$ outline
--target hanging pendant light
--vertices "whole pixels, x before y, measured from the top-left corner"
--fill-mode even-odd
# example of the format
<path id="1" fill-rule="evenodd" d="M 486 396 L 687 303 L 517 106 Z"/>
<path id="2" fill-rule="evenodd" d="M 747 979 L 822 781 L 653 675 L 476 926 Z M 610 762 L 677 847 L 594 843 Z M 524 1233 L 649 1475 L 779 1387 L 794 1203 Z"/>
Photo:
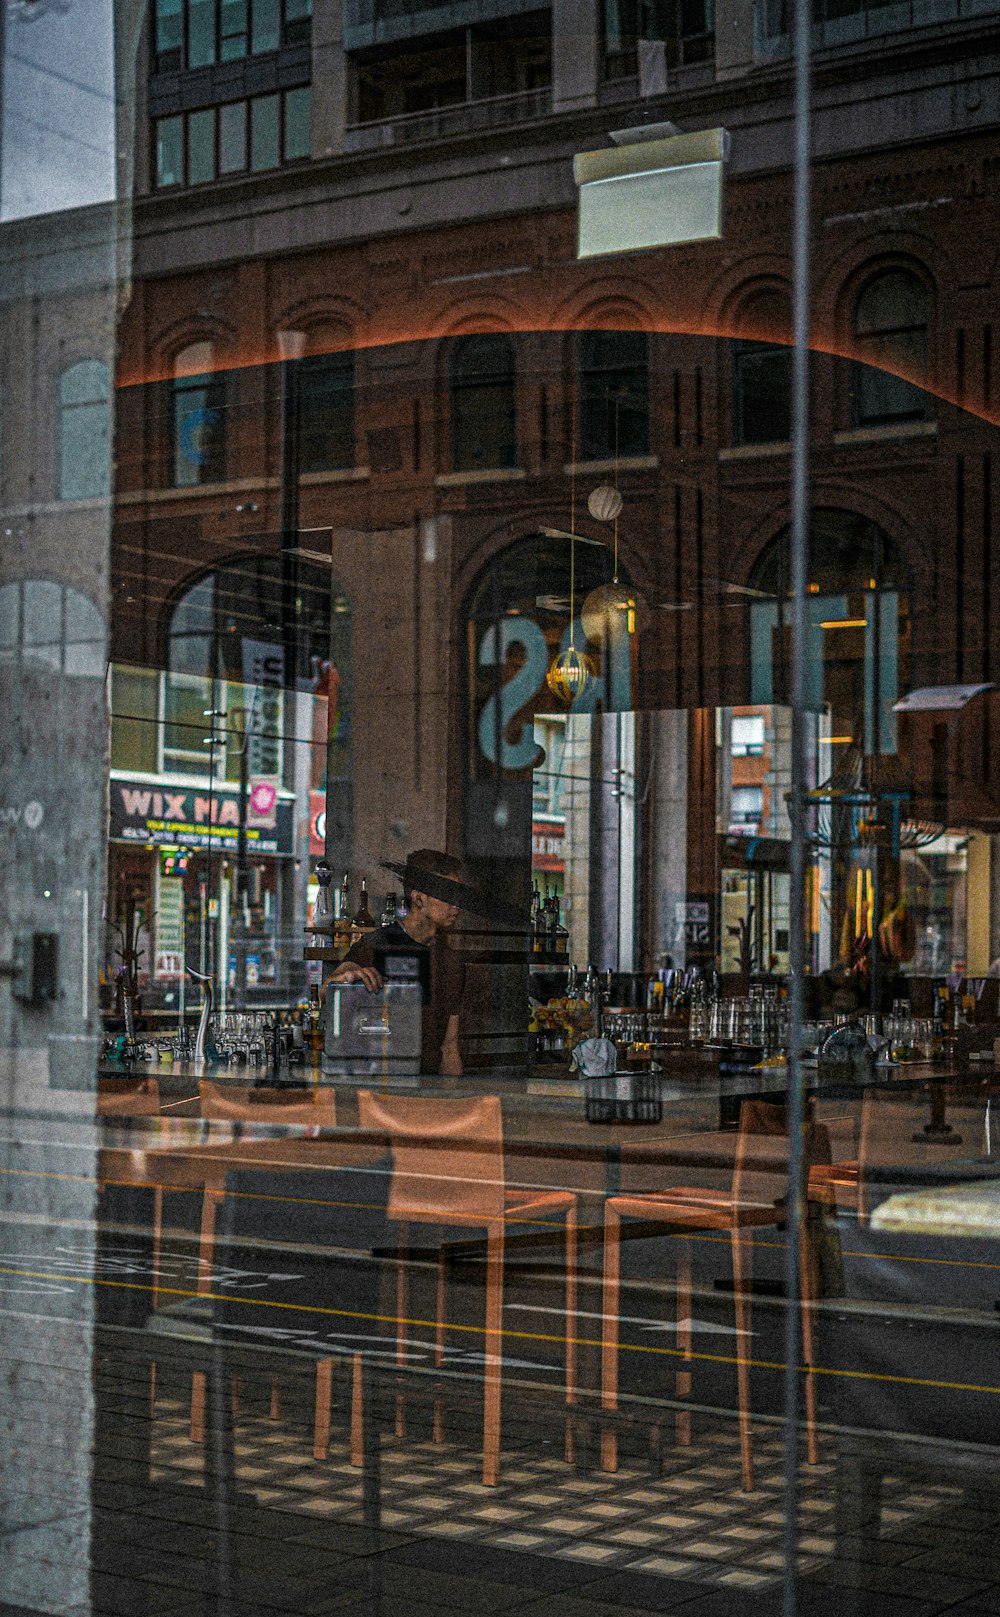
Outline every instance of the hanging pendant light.
<path id="1" fill-rule="evenodd" d="M 569 707 L 578 699 L 593 676 L 593 667 L 586 655 L 576 648 L 575 638 L 575 488 L 577 450 L 576 417 L 576 406 L 574 401 L 572 435 L 570 541 L 569 646 L 554 658 L 547 671 L 546 682 L 552 694 Z"/>
<path id="2" fill-rule="evenodd" d="M 614 569 L 612 583 L 595 587 L 584 599 L 581 609 L 581 620 L 587 639 L 600 644 L 609 639 L 619 644 L 621 636 L 634 636 L 640 632 L 645 614 L 645 602 L 638 592 L 619 581 L 618 540 L 618 521 L 624 503 L 618 487 L 619 403 L 616 399 L 615 425 L 614 485 L 601 484 L 592 491 L 588 500 L 588 508 L 595 520 L 614 523 Z"/>

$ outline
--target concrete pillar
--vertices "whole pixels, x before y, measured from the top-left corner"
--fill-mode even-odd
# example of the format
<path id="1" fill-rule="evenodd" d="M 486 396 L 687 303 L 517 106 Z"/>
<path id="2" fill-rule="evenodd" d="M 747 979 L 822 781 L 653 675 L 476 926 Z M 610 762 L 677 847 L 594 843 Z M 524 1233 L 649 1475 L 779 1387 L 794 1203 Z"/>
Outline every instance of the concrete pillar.
<path id="1" fill-rule="evenodd" d="M 687 827 L 688 755 L 688 728 L 686 711 L 670 710 L 650 714 L 651 791 L 648 823 L 650 851 L 648 963 L 651 971 L 659 968 L 668 954 L 676 967 L 686 964 Z"/>
<path id="2" fill-rule="evenodd" d="M 343 0 L 314 0 L 312 24 L 312 159 L 318 160 L 341 153 L 344 148 L 344 133 L 347 116 L 347 62 L 343 44 Z"/>
<path id="3" fill-rule="evenodd" d="M 552 88 L 554 111 L 568 111 L 597 105 L 603 37 L 602 10 L 599 0 L 554 0 L 552 11 L 553 81 Z"/>

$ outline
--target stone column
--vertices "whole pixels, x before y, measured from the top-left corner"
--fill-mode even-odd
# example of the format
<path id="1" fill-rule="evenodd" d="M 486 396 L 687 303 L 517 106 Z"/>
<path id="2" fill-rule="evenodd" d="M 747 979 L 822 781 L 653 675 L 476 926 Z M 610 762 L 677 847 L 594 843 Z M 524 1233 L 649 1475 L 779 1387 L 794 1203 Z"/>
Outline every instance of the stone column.
<path id="1" fill-rule="evenodd" d="M 312 159 L 319 160 L 341 153 L 344 148 L 344 132 L 347 119 L 347 60 L 343 45 L 343 0 L 314 0 L 312 24 Z"/>
<path id="2" fill-rule="evenodd" d="M 553 0 L 552 15 L 553 80 L 552 86 L 554 111 L 569 111 L 597 105 L 603 32 L 602 9 L 599 0 Z"/>

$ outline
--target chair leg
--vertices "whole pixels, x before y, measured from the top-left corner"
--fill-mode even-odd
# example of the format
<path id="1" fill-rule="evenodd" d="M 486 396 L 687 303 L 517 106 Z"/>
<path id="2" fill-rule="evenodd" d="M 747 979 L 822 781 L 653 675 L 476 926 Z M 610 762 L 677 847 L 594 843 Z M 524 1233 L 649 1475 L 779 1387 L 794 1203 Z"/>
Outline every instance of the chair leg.
<path id="1" fill-rule="evenodd" d="M 443 1242 L 439 1249 L 437 1279 L 435 1339 L 435 1367 L 440 1368 L 444 1361 L 446 1304 L 447 1260 Z M 440 1395 L 436 1395 L 433 1402 L 433 1419 L 432 1440 L 437 1445 L 444 1444 L 444 1423 L 443 1402 Z"/>
<path id="2" fill-rule="evenodd" d="M 197 1443 L 203 1443 L 205 1435 L 205 1421 L 207 1382 L 205 1372 L 195 1371 L 192 1376 L 190 1431 L 190 1441 Z"/>
<path id="3" fill-rule="evenodd" d="M 281 1391 L 279 1379 L 274 1375 L 271 1384 L 271 1396 L 268 1419 L 277 1423 L 281 1417 Z"/>
<path id="4" fill-rule="evenodd" d="M 565 1357 L 566 1403 L 570 1411 L 577 1402 L 577 1211 L 575 1201 L 567 1209 L 565 1217 Z M 569 1465 L 575 1462 L 575 1419 L 571 1413 L 567 1415 L 565 1437 L 565 1459 Z"/>
<path id="5" fill-rule="evenodd" d="M 317 1460 L 324 1460 L 328 1457 L 331 1426 L 331 1407 L 333 1372 L 333 1359 L 319 1359 L 316 1366 L 315 1403 L 313 1457 Z"/>
<path id="6" fill-rule="evenodd" d="M 152 1290 L 151 1307 L 155 1311 L 158 1306 L 162 1236 L 163 1208 L 163 1186 L 156 1186 L 154 1193 L 154 1205 L 152 1251 Z"/>
<path id="7" fill-rule="evenodd" d="M 750 1415 L 750 1402 L 751 1310 L 750 1284 L 752 1269 L 752 1236 L 750 1231 L 741 1232 L 740 1228 L 733 1227 L 731 1237 L 735 1320 L 737 1332 L 737 1366 L 739 1431 L 743 1491 L 753 1491 L 752 1439 Z"/>
<path id="8" fill-rule="evenodd" d="M 677 1348 L 683 1357 L 684 1368 L 678 1369 L 675 1379 L 675 1394 L 678 1399 L 689 1399 L 692 1391 L 692 1280 L 690 1243 L 682 1237 L 678 1237 L 676 1297 L 676 1326 Z M 690 1410 L 678 1410 L 675 1419 L 675 1440 L 679 1446 L 690 1446 L 692 1438 L 692 1422 Z"/>
<path id="9" fill-rule="evenodd" d="M 495 1486 L 498 1480 L 500 1455 L 504 1257 L 504 1223 L 502 1218 L 492 1221 L 487 1227 L 487 1263 L 485 1321 L 483 1480 L 484 1486 Z"/>
<path id="10" fill-rule="evenodd" d="M 409 1260 L 408 1225 L 402 1225 L 400 1229 L 397 1262 L 397 1287 L 396 1306 L 397 1320 L 396 1365 L 403 1368 L 407 1361 L 406 1337 L 409 1308 L 408 1264 Z M 402 1393 L 397 1393 L 395 1430 L 397 1439 L 404 1440 L 406 1436 L 406 1402 Z"/>
<path id="11" fill-rule="evenodd" d="M 602 1408 L 607 1411 L 618 1410 L 618 1368 L 621 1220 L 617 1211 L 608 1203 L 605 1210 L 604 1265 L 602 1300 L 603 1325 L 602 1336 Z M 606 1425 L 601 1433 L 601 1469 L 606 1472 L 616 1472 L 618 1468 L 617 1431 Z"/>
<path id="12" fill-rule="evenodd" d="M 353 1467 L 360 1468 L 364 1465 L 364 1410 L 365 1406 L 364 1377 L 363 1361 L 360 1352 L 356 1352 L 353 1357 L 350 1447 L 350 1462 Z"/>
<path id="13" fill-rule="evenodd" d="M 816 1426 L 816 1409 L 814 1339 L 814 1301 L 818 1289 L 814 1249 L 807 1219 L 803 1219 L 800 1242 L 801 1308 L 803 1354 L 805 1366 L 805 1399 L 807 1464 L 814 1465 L 819 1464 L 819 1457 Z"/>

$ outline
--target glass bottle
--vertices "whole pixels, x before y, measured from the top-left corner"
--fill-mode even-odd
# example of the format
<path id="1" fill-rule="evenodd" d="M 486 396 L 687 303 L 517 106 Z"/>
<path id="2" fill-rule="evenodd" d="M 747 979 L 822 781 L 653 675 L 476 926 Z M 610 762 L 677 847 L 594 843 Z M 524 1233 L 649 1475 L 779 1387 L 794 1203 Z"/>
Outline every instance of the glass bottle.
<path id="1" fill-rule="evenodd" d="M 390 892 L 387 896 L 379 925 L 384 928 L 396 925 L 398 921 L 397 906 L 397 896 L 395 892 Z"/>
<path id="2" fill-rule="evenodd" d="M 334 933 L 336 947 L 346 947 L 351 942 L 349 874 L 345 871 L 340 888 Z"/>
<path id="3" fill-rule="evenodd" d="M 358 936 L 365 932 L 373 930 L 375 925 L 369 906 L 366 880 L 362 879 L 359 905 L 353 918 L 352 933 Z"/>

